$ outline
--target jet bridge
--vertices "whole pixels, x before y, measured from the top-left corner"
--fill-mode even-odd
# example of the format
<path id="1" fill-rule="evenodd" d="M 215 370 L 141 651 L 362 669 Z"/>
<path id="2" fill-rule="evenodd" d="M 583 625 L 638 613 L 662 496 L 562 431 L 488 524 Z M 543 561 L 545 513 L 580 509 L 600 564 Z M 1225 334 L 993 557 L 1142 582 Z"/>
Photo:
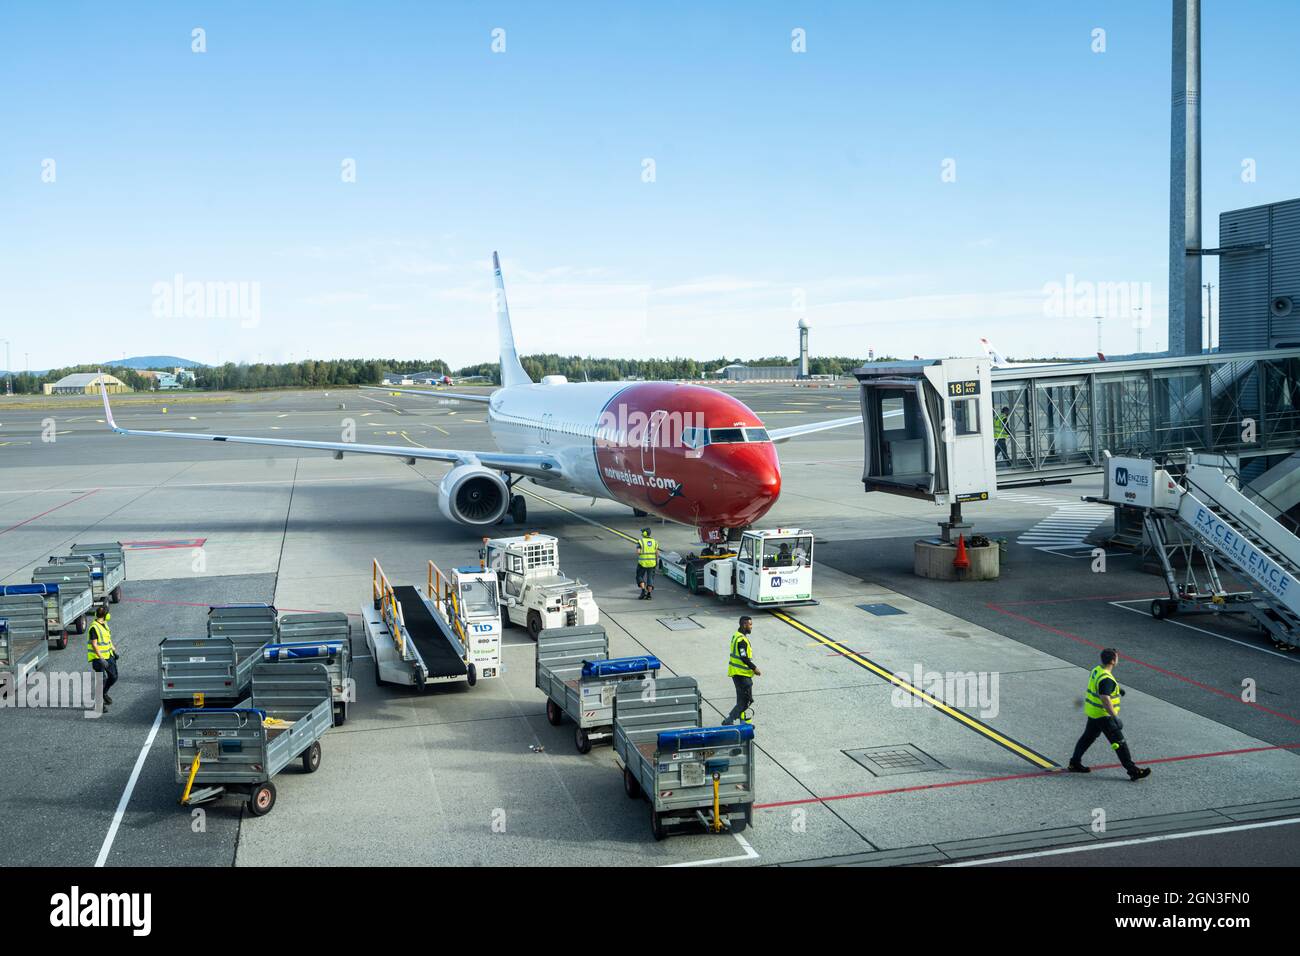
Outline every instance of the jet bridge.
<path id="1" fill-rule="evenodd" d="M 991 363 L 987 358 L 958 358 L 927 361 L 875 363 L 854 371 L 859 381 L 865 434 L 863 483 L 867 492 L 880 491 L 920 498 L 951 507 L 951 519 L 944 527 L 946 541 L 961 524 L 961 503 L 988 500 L 996 494 L 995 434 L 999 433 L 992 404 Z"/>

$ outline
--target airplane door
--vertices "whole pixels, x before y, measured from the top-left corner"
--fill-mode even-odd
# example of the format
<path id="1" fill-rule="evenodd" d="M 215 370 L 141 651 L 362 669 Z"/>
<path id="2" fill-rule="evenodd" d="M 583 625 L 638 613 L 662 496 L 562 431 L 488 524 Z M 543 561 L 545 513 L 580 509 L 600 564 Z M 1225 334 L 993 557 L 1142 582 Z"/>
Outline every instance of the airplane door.
<path id="1" fill-rule="evenodd" d="M 643 432 L 642 438 L 641 459 L 642 472 L 647 475 L 653 475 L 655 471 L 655 448 L 660 427 L 667 415 L 666 411 L 660 410 L 653 412 Z"/>

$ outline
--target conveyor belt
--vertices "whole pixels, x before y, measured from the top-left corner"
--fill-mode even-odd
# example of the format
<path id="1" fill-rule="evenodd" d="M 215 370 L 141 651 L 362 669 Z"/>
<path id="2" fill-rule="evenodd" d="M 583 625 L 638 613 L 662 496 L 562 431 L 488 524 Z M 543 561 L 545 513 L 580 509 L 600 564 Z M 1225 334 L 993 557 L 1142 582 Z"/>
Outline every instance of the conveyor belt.
<path id="1" fill-rule="evenodd" d="M 415 586 L 404 586 L 393 587 L 393 592 L 401 608 L 408 635 L 424 662 L 430 677 L 456 677 L 465 675 L 468 669 L 453 646 L 448 640 L 424 603 Z"/>

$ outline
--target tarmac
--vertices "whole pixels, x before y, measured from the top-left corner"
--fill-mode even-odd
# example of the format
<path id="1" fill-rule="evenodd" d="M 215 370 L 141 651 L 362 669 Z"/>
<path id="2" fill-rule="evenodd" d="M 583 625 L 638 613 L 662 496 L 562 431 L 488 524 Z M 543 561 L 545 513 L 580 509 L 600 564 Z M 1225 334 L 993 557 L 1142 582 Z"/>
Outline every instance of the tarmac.
<path id="1" fill-rule="evenodd" d="M 123 540 L 130 577 L 111 621 L 123 674 L 107 715 L 88 720 L 78 708 L 0 708 L 0 865 L 815 865 L 1246 865 L 1296 860 L 1300 845 L 1300 655 L 1280 653 L 1257 633 L 1228 619 L 1184 617 L 1158 623 L 1146 611 L 1164 587 L 1128 554 L 1112 550 L 1100 570 L 1091 543 L 1109 519 L 1080 502 L 1097 481 L 1019 490 L 965 510 L 978 532 L 1007 540 L 1001 581 L 938 583 L 911 574 L 912 541 L 933 534 L 946 509 L 861 488 L 862 431 L 848 427 L 780 445 L 784 492 L 764 526 L 800 526 L 816 533 L 815 606 L 755 616 L 757 782 L 755 824 L 741 834 L 684 833 L 655 843 L 645 802 L 628 800 L 608 745 L 577 754 L 571 724 L 551 727 L 533 680 L 534 646 L 521 628 L 507 628 L 503 677 L 423 693 L 375 683 L 357 615 L 370 597 L 372 558 L 398 583 L 422 584 L 429 558 L 444 566 L 476 562 L 481 532 L 448 524 L 436 510 L 440 464 L 117 436 L 107 430 L 97 400 L 0 407 L 0 583 L 26 583 L 35 564 L 81 540 Z M 179 806 L 169 717 L 158 708 L 156 644 L 166 636 L 202 633 L 209 604 L 267 600 L 281 610 L 336 610 L 353 614 L 357 696 L 347 723 L 324 736 L 321 770 L 310 776 L 291 766 L 276 779 L 280 799 L 269 816 L 252 818 L 237 797 L 188 810 Z M 722 717 L 734 703 L 725 657 L 740 606 L 689 594 L 661 576 L 653 602 L 637 601 L 631 536 L 645 523 L 624 507 L 528 485 L 528 529 L 559 535 L 563 569 L 592 584 L 615 654 L 655 653 L 670 674 L 695 676 L 706 699 L 706 719 Z M 347 390 L 115 401 L 116 420 L 127 427 L 334 439 L 350 427 L 360 442 L 491 449 L 480 406 Z M 1120 648 L 1125 733 L 1151 778 L 1131 784 L 1101 742 L 1093 746 L 1091 775 L 1061 773 L 1083 724 L 1080 696 L 1102 646 Z M 737 385 L 733 391 L 774 428 L 855 413 L 856 390 Z M 87 670 L 80 638 L 48 660 L 51 673 Z M 664 549 L 690 547 L 691 528 L 656 527 Z M 853 758 L 867 747 L 890 751 L 877 763 Z"/>

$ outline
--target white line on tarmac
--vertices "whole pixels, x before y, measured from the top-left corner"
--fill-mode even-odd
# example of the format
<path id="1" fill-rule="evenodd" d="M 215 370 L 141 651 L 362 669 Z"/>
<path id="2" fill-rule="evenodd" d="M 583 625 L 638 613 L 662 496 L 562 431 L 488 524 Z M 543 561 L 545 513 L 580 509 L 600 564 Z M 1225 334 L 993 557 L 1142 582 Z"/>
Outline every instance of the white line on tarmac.
<path id="1" fill-rule="evenodd" d="M 1300 663 L 1296 656 L 1271 650 L 1175 620 L 1164 618 L 1165 622 L 1189 629 L 1202 634 L 1213 637 L 1239 645 L 1248 649 L 1278 657 L 1293 663 Z M 1150 613 L 1139 608 L 1127 607 L 1125 602 L 1114 601 L 1108 603 L 1116 607 L 1151 618 Z"/>
<path id="2" fill-rule="evenodd" d="M 137 759 L 95 863 L 94 867 L 103 867 L 112 847 L 116 835 L 150 749 L 155 739 L 165 710 L 160 706 L 151 729 Z"/>
<path id="3" fill-rule="evenodd" d="M 1232 826 L 1114 841 L 1101 841 L 1094 844 L 1067 847 L 985 859 L 941 864 L 945 868 L 968 867 L 993 864 L 1004 862 L 1127 846 L 1190 838 L 1200 836 L 1221 834 L 1300 823 L 1300 817 Z"/>
<path id="4" fill-rule="evenodd" d="M 757 859 L 759 855 L 740 833 L 732 833 L 744 852 L 742 855 L 711 859 L 707 860 L 682 862 L 664 865 L 664 868 L 677 868 L 701 866 L 752 859 Z"/>

